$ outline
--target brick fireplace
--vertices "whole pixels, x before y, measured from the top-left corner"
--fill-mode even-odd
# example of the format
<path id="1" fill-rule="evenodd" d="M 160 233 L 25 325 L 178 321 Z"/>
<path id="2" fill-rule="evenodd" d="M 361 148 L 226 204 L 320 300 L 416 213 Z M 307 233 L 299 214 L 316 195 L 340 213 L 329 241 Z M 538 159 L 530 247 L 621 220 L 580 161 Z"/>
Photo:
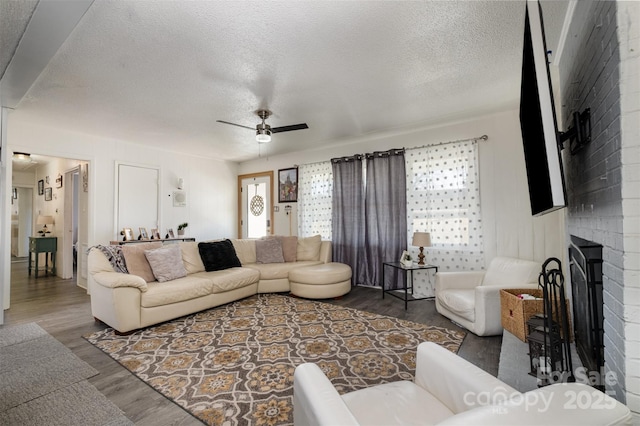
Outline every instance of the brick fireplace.
<path id="1" fill-rule="evenodd" d="M 561 96 L 557 106 L 563 117 L 570 117 L 573 112 L 591 108 L 592 142 L 573 155 L 564 149 L 563 158 L 568 199 L 567 229 L 569 234 L 602 246 L 602 294 L 604 361 L 605 371 L 616 373 L 616 384 L 608 385 L 606 391 L 619 400 L 626 403 L 638 417 L 640 410 L 640 172 L 640 109 L 638 105 L 640 90 L 637 80 L 640 73 L 640 44 L 637 18 L 640 14 L 640 6 L 635 2 L 590 1 L 575 2 L 571 24 L 557 64 L 560 78 Z"/>

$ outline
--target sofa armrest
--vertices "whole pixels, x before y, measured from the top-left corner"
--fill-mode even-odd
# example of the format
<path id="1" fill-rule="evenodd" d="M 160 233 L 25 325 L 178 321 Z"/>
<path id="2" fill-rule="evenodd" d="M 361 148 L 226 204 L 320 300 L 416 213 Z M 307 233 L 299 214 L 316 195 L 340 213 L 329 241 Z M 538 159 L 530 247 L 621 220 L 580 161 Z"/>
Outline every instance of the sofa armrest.
<path id="1" fill-rule="evenodd" d="M 509 285 L 481 286 L 475 288 L 475 315 L 476 333 L 481 336 L 490 335 L 496 335 L 501 334 L 502 330 L 501 319 L 501 313 L 500 290 L 508 288 L 537 289 L 538 284 L 516 284 Z"/>
<path id="2" fill-rule="evenodd" d="M 492 403 L 496 400 L 504 401 L 515 395 L 521 395 L 518 391 L 476 366 L 441 346 L 432 342 L 423 342 L 418 346 L 416 358 L 416 368 L 415 383 L 433 395 L 455 413 L 459 413 L 479 406 Z"/>
<path id="3" fill-rule="evenodd" d="M 476 408 L 454 416 L 443 421 L 438 425 L 490 425 L 494 426 L 524 424 L 553 426 L 612 425 L 630 425 L 634 423 L 629 408 L 607 395 L 587 385 L 578 383 L 568 383 L 553 385 L 527 392 L 504 403 Z"/>
<path id="4" fill-rule="evenodd" d="M 436 277 L 435 284 L 435 290 L 436 292 L 447 289 L 472 289 L 481 285 L 485 272 L 483 271 L 467 271 L 463 272 L 439 272 L 434 276 Z"/>
<path id="5" fill-rule="evenodd" d="M 130 287 L 138 288 L 142 292 L 146 292 L 148 289 L 147 283 L 142 277 L 135 275 L 116 272 L 98 272 L 91 275 L 95 283 L 107 288 Z"/>
<path id="6" fill-rule="evenodd" d="M 317 365 L 312 363 L 304 363 L 296 367 L 294 374 L 293 409 L 294 425 L 304 426 L 327 425 L 358 425 L 357 421 L 331 382 Z"/>

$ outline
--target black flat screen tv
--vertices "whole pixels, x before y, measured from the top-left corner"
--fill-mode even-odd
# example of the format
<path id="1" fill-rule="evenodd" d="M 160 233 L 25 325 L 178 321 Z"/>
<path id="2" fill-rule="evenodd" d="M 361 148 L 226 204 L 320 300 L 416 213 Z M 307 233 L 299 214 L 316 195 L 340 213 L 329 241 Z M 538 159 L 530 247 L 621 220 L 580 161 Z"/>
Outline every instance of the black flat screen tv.
<path id="1" fill-rule="evenodd" d="M 559 136 L 555 112 L 543 25 L 541 8 L 537 0 L 527 0 L 525 17 L 520 112 L 520 119 L 532 215 L 539 216 L 566 206 L 566 195 L 559 143 Z"/>

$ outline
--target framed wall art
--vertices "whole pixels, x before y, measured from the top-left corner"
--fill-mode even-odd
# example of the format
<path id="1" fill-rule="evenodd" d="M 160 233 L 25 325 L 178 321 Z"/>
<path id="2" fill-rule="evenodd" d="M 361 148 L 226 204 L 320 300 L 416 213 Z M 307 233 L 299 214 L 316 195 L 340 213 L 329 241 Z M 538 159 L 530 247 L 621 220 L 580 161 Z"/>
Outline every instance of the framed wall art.
<path id="1" fill-rule="evenodd" d="M 82 167 L 82 178 L 83 190 L 84 192 L 88 192 L 88 163 L 84 163 Z"/>
<path id="2" fill-rule="evenodd" d="M 44 188 L 44 197 L 45 201 L 51 201 L 52 199 L 52 188 L 50 187 L 46 187 L 48 188 Z"/>
<path id="3" fill-rule="evenodd" d="M 56 188 L 61 188 L 63 185 L 63 179 L 61 174 L 59 174 L 56 179 Z"/>
<path id="4" fill-rule="evenodd" d="M 43 195 L 44 193 L 44 180 L 42 179 L 38 181 L 38 195 Z"/>
<path id="5" fill-rule="evenodd" d="M 285 202 L 297 202 L 298 185 L 298 169 L 294 167 L 295 168 L 282 169 L 278 170 L 278 201 L 282 203 Z"/>

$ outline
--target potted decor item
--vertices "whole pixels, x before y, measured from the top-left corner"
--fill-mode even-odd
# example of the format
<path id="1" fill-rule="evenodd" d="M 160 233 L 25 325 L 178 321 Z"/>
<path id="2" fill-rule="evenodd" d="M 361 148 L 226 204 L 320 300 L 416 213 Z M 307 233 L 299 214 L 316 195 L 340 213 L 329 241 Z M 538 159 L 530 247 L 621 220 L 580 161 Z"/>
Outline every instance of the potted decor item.
<path id="1" fill-rule="evenodd" d="M 411 256 L 408 251 L 404 250 L 401 259 L 401 263 L 406 267 L 411 267 L 413 263 L 412 257 Z"/>
<path id="2" fill-rule="evenodd" d="M 184 222 L 186 223 L 179 224 L 177 229 L 178 235 L 179 236 L 183 236 L 185 233 L 185 228 L 188 227 L 188 223 Z"/>

